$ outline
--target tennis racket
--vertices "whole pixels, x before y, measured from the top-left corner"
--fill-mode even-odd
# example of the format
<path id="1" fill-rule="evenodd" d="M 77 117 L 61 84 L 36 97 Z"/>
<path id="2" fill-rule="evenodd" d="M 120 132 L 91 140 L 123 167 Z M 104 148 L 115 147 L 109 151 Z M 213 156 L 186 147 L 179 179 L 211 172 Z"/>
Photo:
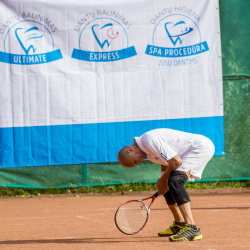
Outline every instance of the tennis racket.
<path id="1" fill-rule="evenodd" d="M 137 233 L 141 231 L 145 226 L 148 220 L 150 209 L 154 201 L 158 196 L 158 192 L 157 192 L 152 196 L 147 198 L 135 200 L 131 200 L 124 203 L 124 204 L 120 205 L 115 214 L 115 223 L 118 229 L 123 233 L 128 235 L 132 235 Z M 144 201 L 152 199 L 149 205 L 148 207 L 144 202 Z"/>

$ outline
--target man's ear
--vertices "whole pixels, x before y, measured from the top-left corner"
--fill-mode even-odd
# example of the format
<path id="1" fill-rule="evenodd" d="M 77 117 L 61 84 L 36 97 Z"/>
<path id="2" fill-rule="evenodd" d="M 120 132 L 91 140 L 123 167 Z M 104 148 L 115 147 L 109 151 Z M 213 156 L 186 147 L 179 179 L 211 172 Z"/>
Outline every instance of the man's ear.
<path id="1" fill-rule="evenodd" d="M 133 148 L 129 147 L 127 150 L 127 153 L 129 153 L 133 151 Z"/>

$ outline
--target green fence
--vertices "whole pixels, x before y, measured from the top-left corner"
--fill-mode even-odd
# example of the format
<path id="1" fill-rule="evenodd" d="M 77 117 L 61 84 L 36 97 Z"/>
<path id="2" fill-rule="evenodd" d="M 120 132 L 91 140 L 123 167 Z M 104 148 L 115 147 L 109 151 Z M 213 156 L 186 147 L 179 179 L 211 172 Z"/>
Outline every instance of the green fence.
<path id="1" fill-rule="evenodd" d="M 250 180 L 250 115 L 250 49 L 249 42 L 250 38 L 249 19 L 250 7 L 249 0 L 220 0 L 221 35 L 222 43 L 223 80 L 224 108 L 225 155 L 213 157 L 205 169 L 201 181 L 246 180 Z M 160 170 L 160 166 L 149 162 L 145 162 L 140 166 L 129 169 L 124 168 L 117 163 L 90 164 L 76 165 L 51 166 L 31 167 L 0 169 L 0 186 L 15 187 L 38 188 L 53 188 L 73 186 L 77 187 L 84 186 L 92 186 L 110 184 L 116 184 L 138 182 L 150 182 L 155 183 L 159 176 Z"/>

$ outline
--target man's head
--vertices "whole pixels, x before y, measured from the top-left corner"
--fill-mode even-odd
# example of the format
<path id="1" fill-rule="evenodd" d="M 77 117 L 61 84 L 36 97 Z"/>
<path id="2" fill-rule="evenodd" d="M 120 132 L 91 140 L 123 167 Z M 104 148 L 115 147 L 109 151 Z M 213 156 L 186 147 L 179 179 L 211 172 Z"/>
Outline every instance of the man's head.
<path id="1" fill-rule="evenodd" d="M 118 154 L 117 158 L 121 165 L 128 168 L 133 167 L 136 165 L 141 165 L 141 161 L 143 161 L 147 156 L 137 145 L 133 144 L 134 145 L 127 146 L 121 149 Z"/>

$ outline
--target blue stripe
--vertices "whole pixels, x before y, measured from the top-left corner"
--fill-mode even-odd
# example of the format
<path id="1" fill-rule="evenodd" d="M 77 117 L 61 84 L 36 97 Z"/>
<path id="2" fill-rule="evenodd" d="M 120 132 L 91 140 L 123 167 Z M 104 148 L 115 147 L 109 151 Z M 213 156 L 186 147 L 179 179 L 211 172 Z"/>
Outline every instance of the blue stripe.
<path id="1" fill-rule="evenodd" d="M 206 41 L 201 43 L 189 46 L 183 47 L 174 47 L 170 48 L 164 47 L 160 47 L 151 45 L 147 45 L 146 52 L 144 53 L 152 56 L 163 57 L 168 57 L 172 58 L 179 57 L 191 56 L 205 52 L 209 50 L 209 48 Z"/>
<path id="2" fill-rule="evenodd" d="M 134 46 L 131 46 L 131 47 L 115 51 L 101 52 L 86 51 L 82 50 L 74 49 L 72 53 L 72 58 L 85 61 L 103 62 L 107 62 L 120 60 L 124 59 L 137 55 L 136 51 Z"/>
<path id="3" fill-rule="evenodd" d="M 11 64 L 30 65 L 37 64 L 48 63 L 53 61 L 58 60 L 63 58 L 60 50 L 59 49 L 57 50 L 41 54 L 27 55 L 12 54 L 3 52 L 0 51 L 0 62 L 8 63 Z"/>
<path id="4" fill-rule="evenodd" d="M 138 136 L 152 129 L 159 128 L 170 128 L 188 132 L 202 134 L 211 139 L 214 143 L 216 148 L 215 155 L 222 155 L 224 150 L 223 116 L 218 117 L 190 118 L 180 119 L 139 121 L 127 122 L 105 123 L 90 124 L 45 126 L 27 127 L 0 128 L 0 167 L 14 167 L 31 166 L 56 165 L 89 163 L 112 162 L 117 162 L 117 153 L 123 146 L 133 144 L 133 136 Z"/>
<path id="5" fill-rule="evenodd" d="M 170 160 L 162 153 L 161 152 L 161 156 L 167 161 Z"/>

